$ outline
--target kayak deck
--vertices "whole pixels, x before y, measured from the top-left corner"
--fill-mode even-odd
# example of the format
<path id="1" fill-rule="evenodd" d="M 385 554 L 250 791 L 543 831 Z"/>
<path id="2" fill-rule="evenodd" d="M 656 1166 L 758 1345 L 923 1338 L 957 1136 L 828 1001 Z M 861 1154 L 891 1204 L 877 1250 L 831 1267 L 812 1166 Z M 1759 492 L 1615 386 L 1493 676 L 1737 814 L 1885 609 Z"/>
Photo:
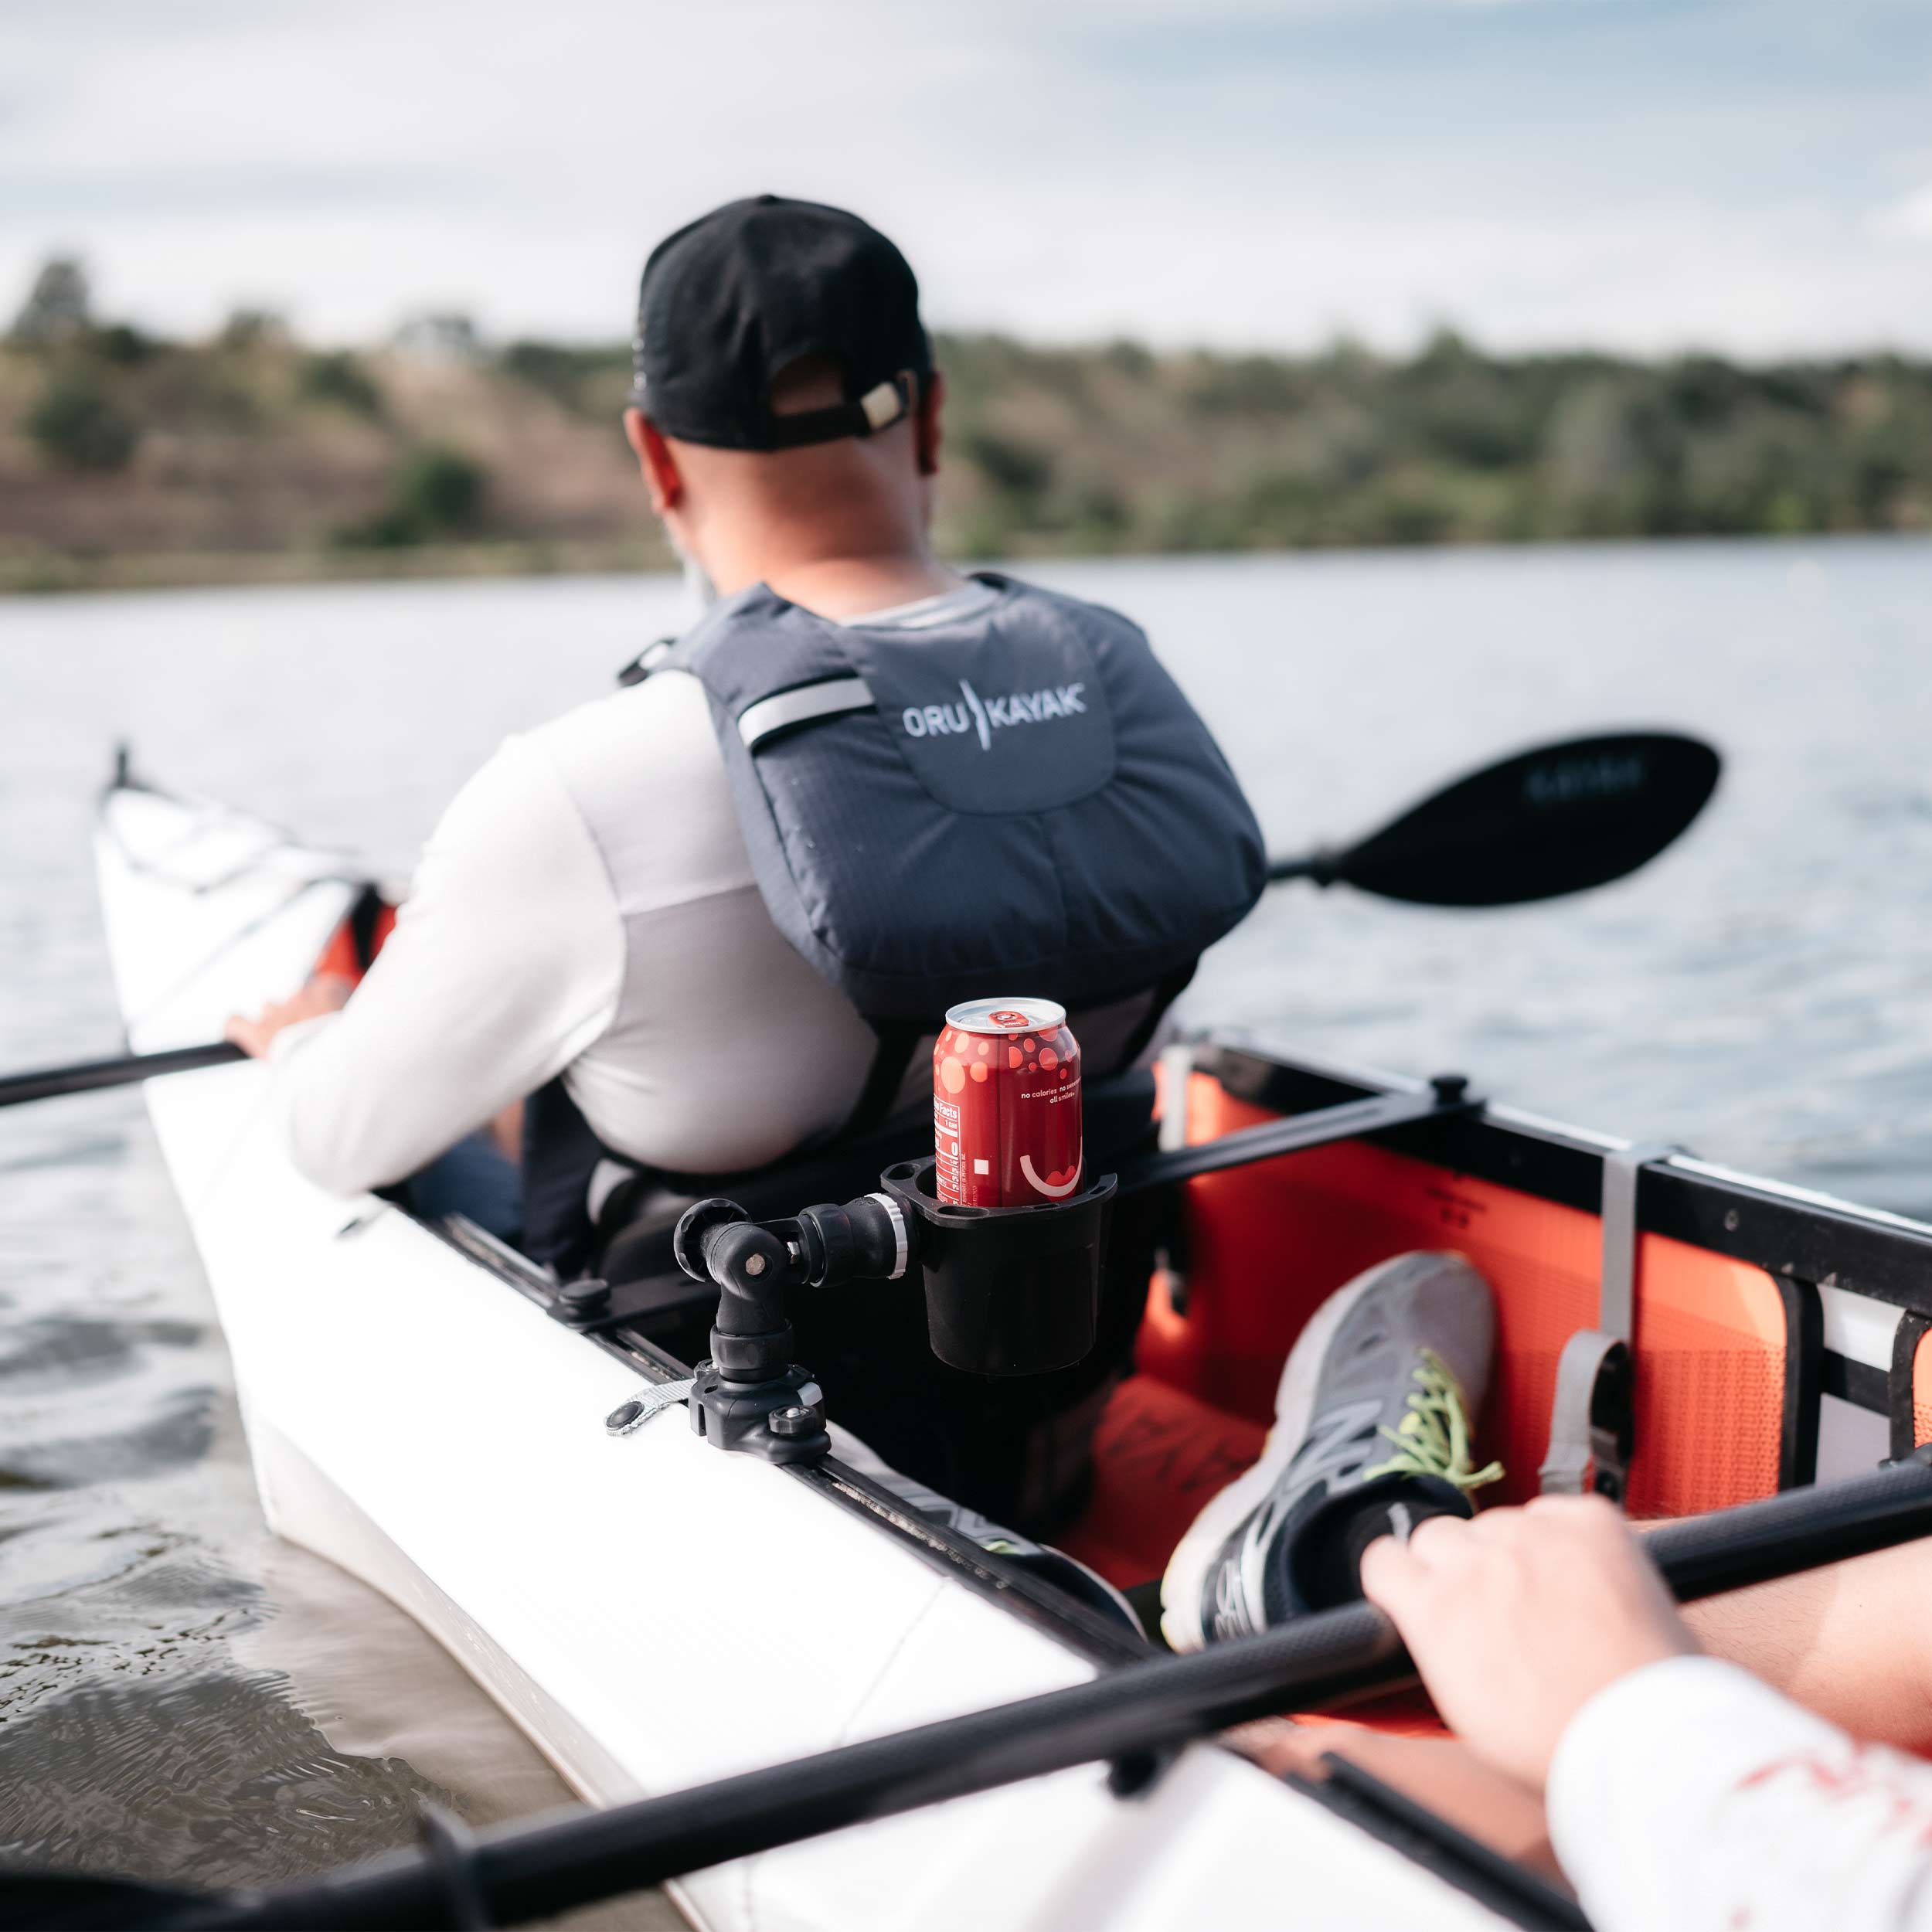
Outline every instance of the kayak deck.
<path id="1" fill-rule="evenodd" d="M 997 1559 L 906 1519 L 902 1505 L 836 1462 L 805 1478 L 707 1448 L 674 1410 L 616 1440 L 602 1421 L 644 1379 L 670 1372 L 641 1338 L 591 1342 L 550 1318 L 532 1283 L 376 1199 L 329 1196 L 294 1172 L 267 1116 L 269 1070 L 244 1062 L 149 1083 L 146 1102 L 214 1293 L 270 1524 L 282 1535 L 340 1562 L 419 1617 L 587 1797 L 603 1801 L 666 1790 L 1082 1681 L 1121 1645 Z M 672 1889 L 689 1916 L 714 1927 L 979 1928 L 992 1873 L 1008 1923 L 1135 1930 L 1192 1923 L 1199 1911 L 1244 1925 L 1348 1923 L 1365 1897 L 1379 1917 L 1474 1927 L 1494 1921 L 1461 1892 L 1227 1752 L 1190 1751 L 1145 1802 L 1121 1808 L 1094 1767 L 869 1827 L 862 1849 L 835 1837 L 691 1876 Z M 109 793 L 97 854 L 104 919 L 132 1043 L 155 1048 L 209 1037 L 230 1010 L 248 1010 L 298 986 L 361 889 L 338 859 L 294 850 L 236 814 L 126 787 Z M 1284 1856 L 1301 1872 L 1290 1913 L 1277 1877 Z"/>
<path id="2" fill-rule="evenodd" d="M 996 1556 L 922 1522 L 841 1460 L 794 1472 L 709 1450 L 675 1410 L 614 1440 L 601 1419 L 643 1381 L 674 1378 L 679 1319 L 645 1312 L 587 1338 L 556 1318 L 553 1282 L 460 1226 L 431 1230 L 372 1196 L 345 1203 L 302 1181 L 263 1124 L 266 1070 L 243 1064 L 151 1083 L 148 1102 L 216 1291 L 270 1522 L 391 1594 L 447 1645 L 587 1795 L 608 1802 L 1080 1681 L 1131 1650 L 1132 1641 Z M 1133 1376 L 1106 1411 L 1090 1505 L 1062 1543 L 1124 1587 L 1148 1585 L 1201 1506 L 1258 1453 L 1282 1359 L 1313 1307 L 1357 1270 L 1409 1247 L 1461 1248 L 1498 1290 L 1500 1359 L 1481 1440 L 1509 1466 L 1508 1494 L 1533 1489 L 1561 1341 L 1594 1317 L 1606 1141 L 1497 1109 L 1417 1124 L 1187 1182 L 1175 1265 L 1155 1281 Z M 706 1924 L 935 1927 L 983 1924 L 992 1871 L 1009 1923 L 1190 1927 L 1216 1913 L 1241 1925 L 1570 1923 L 1564 1901 L 1529 1869 L 1497 1865 L 1460 1824 L 1394 1801 L 1392 1784 L 1441 1810 L 1437 1745 L 1362 1733 L 1322 1781 L 1305 1750 L 1291 1787 L 1223 1750 L 1192 1750 L 1148 1797 L 1120 1805 L 1097 1773 L 1075 1772 L 870 1827 L 862 1851 L 835 1838 L 694 1876 L 679 1896 Z M 1678 1159 L 1645 1169 L 1638 1199 L 1635 1509 L 1654 1515 L 1706 1509 L 1866 1464 L 1932 1428 L 1932 1229 Z M 223 810 L 128 787 L 109 794 L 100 853 L 104 913 L 133 1045 L 157 1049 L 213 1036 L 223 1017 L 298 985 L 362 889 L 352 869 Z M 1188 1138 L 1201 1140 L 1400 1085 L 1223 1043 L 1198 1047 L 1184 1097 Z M 1428 1726 L 1412 1708 L 1370 1713 L 1387 1731 Z"/>

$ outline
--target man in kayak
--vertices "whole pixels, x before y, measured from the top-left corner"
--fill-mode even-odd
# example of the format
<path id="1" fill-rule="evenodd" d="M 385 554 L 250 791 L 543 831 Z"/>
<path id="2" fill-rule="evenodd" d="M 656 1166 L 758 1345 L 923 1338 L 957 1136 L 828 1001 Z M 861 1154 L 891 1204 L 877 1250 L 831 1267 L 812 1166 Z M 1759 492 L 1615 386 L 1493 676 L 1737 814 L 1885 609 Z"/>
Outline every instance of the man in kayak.
<path id="1" fill-rule="evenodd" d="M 696 675 L 658 675 L 510 740 L 461 792 L 430 838 L 392 937 L 352 1000 L 347 981 L 328 979 L 229 1028 L 230 1037 L 277 1063 L 276 1100 L 300 1169 L 342 1194 L 402 1183 L 559 1075 L 598 1144 L 628 1161 L 681 1174 L 724 1174 L 760 1167 L 848 1122 L 879 1060 L 878 1032 L 781 934 L 762 900 L 728 787 L 708 689 Z M 733 602 L 758 585 L 836 626 L 934 640 L 1012 620 L 1012 597 L 995 581 L 963 576 L 936 558 L 928 536 L 945 386 L 932 362 L 910 269 L 887 239 L 843 212 L 767 196 L 724 207 L 668 239 L 647 264 L 640 301 L 638 400 L 624 420 L 655 511 L 709 597 Z M 1145 1042 L 1155 988 L 1075 1015 L 1088 1067 L 1102 1072 Z M 1092 608 L 1056 598 L 1040 621 L 1060 625 Z M 905 1054 L 904 1097 L 924 1093 L 924 1069 Z M 1039 757 L 1051 760 L 1062 734 L 1040 733 Z"/>
<path id="2" fill-rule="evenodd" d="M 624 421 L 655 512 L 712 604 L 648 675 L 506 743 L 459 794 L 430 840 L 393 934 L 359 987 L 325 980 L 228 1031 L 274 1065 L 274 1102 L 299 1170 L 335 1192 L 398 1189 L 420 1213 L 461 1209 L 567 1275 L 593 1264 L 614 1190 L 740 1175 L 900 1115 L 930 1137 L 930 1042 L 953 1002 L 1035 991 L 1070 1009 L 1090 1082 L 1140 1058 L 1194 960 L 1260 896 L 1266 862 L 1252 814 L 1205 727 L 1127 619 L 1007 578 L 964 576 L 937 560 L 929 536 L 944 399 L 908 266 L 889 240 L 845 212 L 764 196 L 713 211 L 654 250 L 640 285 L 635 400 Z M 1124 1302 L 1105 1327 L 1115 1342 L 1051 1402 L 1083 1401 L 1121 1365 L 1137 1314 Z M 527 1097 L 521 1171 L 484 1131 Z M 1047 1488 L 1070 1498 L 1079 1457 Z M 917 1430 L 923 1400 L 910 1381 L 907 1427 Z"/>
<path id="3" fill-rule="evenodd" d="M 352 999 L 345 980 L 317 981 L 291 1001 L 230 1024 L 230 1037 L 277 1063 L 276 1099 L 297 1166 L 317 1184 L 345 1195 L 406 1182 L 566 1070 L 572 1099 L 604 1143 L 644 1162 L 696 1174 L 757 1168 L 842 1122 L 857 1100 L 876 1047 L 866 1022 L 786 944 L 761 906 L 727 793 L 704 689 L 694 679 L 662 677 L 505 742 L 457 796 L 427 845 L 393 934 Z M 808 315 L 800 332 L 814 345 L 750 395 L 733 359 L 744 327 L 719 264 L 719 312 L 677 318 L 687 340 L 653 330 L 644 352 L 651 414 L 629 410 L 624 424 L 658 516 L 708 591 L 727 595 L 759 579 L 830 617 L 916 623 L 988 601 L 988 594 L 934 558 L 925 532 L 944 389 L 937 371 L 876 430 L 773 451 L 759 430 L 844 406 L 842 373 L 818 344 L 830 332 Z M 879 271 L 858 235 L 832 223 L 738 223 L 727 247 L 834 250 L 849 281 Z M 864 366 L 927 362 L 914 314 L 876 318 L 890 345 L 858 345 Z M 503 1162 L 481 1197 L 498 1233 L 516 1231 L 515 1179 Z M 489 1150 L 472 1141 L 461 1160 L 470 1176 L 490 1173 Z"/>

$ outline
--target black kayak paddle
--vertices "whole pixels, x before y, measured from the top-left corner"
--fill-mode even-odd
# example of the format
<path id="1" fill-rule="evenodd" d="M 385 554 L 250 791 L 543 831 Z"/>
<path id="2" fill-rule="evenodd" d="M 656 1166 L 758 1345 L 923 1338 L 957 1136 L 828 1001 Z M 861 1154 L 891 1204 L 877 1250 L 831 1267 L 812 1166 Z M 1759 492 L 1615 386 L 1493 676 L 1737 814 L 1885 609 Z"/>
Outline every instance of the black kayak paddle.
<path id="1" fill-rule="evenodd" d="M 1600 886 L 1635 871 L 1677 839 L 1702 811 L 1717 784 L 1721 760 L 1710 745 L 1685 735 L 1658 733 L 1594 736 L 1530 750 L 1475 773 L 1422 801 L 1392 823 L 1349 847 L 1270 864 L 1270 881 L 1307 877 L 1321 886 L 1340 882 L 1380 897 L 1425 905 L 1475 908 L 1535 902 Z"/>
<path id="2" fill-rule="evenodd" d="M 113 1058 L 0 1077 L 0 1107 L 47 1097 L 130 1083 L 152 1077 L 223 1064 L 247 1057 L 243 1049 L 231 1042 L 219 1043 Z"/>
<path id="3" fill-rule="evenodd" d="M 1713 794 L 1721 767 L 1718 753 L 1702 740 L 1674 733 L 1621 733 L 1568 740 L 1522 753 L 1458 781 L 1353 846 L 1270 863 L 1270 883 L 1307 878 L 1323 886 L 1341 882 L 1377 896 L 1428 906 L 1476 907 L 1530 903 L 1591 889 L 1633 872 L 1681 836 Z M 0 1107 L 57 1095 L 129 1083 L 243 1057 L 240 1047 L 219 1043 L 0 1077 Z"/>
<path id="4" fill-rule="evenodd" d="M 298 1885 L 223 1896 L 50 1873 L 0 1874 L 0 1917 L 41 1927 L 147 1927 L 174 1932 L 319 1932 L 524 1923 L 771 1848 L 1079 1765 L 1111 1760 L 1123 1791 L 1158 1776 L 1164 1753 L 1233 1725 L 1283 1711 L 1330 1709 L 1413 1681 L 1413 1665 L 1388 1617 L 1359 1600 L 1185 1656 L 1151 1656 L 1067 1688 L 631 1804 L 471 1832 L 440 1812 L 425 1818 L 426 1845 Z M 1676 1599 L 1692 1601 L 1932 1534 L 1932 1444 L 1870 1473 L 1655 1526 L 1641 1543 Z"/>

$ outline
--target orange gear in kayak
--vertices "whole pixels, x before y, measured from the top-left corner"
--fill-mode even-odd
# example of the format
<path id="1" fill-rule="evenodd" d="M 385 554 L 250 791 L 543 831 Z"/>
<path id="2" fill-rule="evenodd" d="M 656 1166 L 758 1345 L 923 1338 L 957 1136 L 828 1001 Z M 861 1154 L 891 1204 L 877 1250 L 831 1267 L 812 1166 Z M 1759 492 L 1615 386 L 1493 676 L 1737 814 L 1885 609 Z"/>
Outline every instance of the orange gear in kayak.
<path id="1" fill-rule="evenodd" d="M 317 961 L 312 977 L 339 977 L 358 985 L 395 927 L 396 908 L 379 900 L 372 918 L 364 902 L 359 902 L 335 930 Z"/>

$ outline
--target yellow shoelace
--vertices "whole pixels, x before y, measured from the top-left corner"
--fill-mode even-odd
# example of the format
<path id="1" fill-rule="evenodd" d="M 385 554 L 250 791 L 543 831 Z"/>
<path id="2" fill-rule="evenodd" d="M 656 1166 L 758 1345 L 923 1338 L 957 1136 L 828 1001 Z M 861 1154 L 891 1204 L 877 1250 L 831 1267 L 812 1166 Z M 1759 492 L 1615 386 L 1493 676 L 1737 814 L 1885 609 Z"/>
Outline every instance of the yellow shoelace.
<path id="1" fill-rule="evenodd" d="M 1363 1480 L 1388 1475 L 1425 1475 L 1444 1478 L 1465 1492 L 1496 1481 L 1504 1474 L 1501 1463 L 1493 1461 L 1480 1471 L 1471 1468 L 1469 1427 L 1464 1394 L 1454 1376 L 1434 1351 L 1424 1348 L 1411 1379 L 1419 1386 L 1407 1398 L 1407 1413 L 1396 1429 L 1383 1426 L 1379 1432 L 1395 1446 L 1396 1453 L 1379 1465 L 1362 1471 Z"/>

